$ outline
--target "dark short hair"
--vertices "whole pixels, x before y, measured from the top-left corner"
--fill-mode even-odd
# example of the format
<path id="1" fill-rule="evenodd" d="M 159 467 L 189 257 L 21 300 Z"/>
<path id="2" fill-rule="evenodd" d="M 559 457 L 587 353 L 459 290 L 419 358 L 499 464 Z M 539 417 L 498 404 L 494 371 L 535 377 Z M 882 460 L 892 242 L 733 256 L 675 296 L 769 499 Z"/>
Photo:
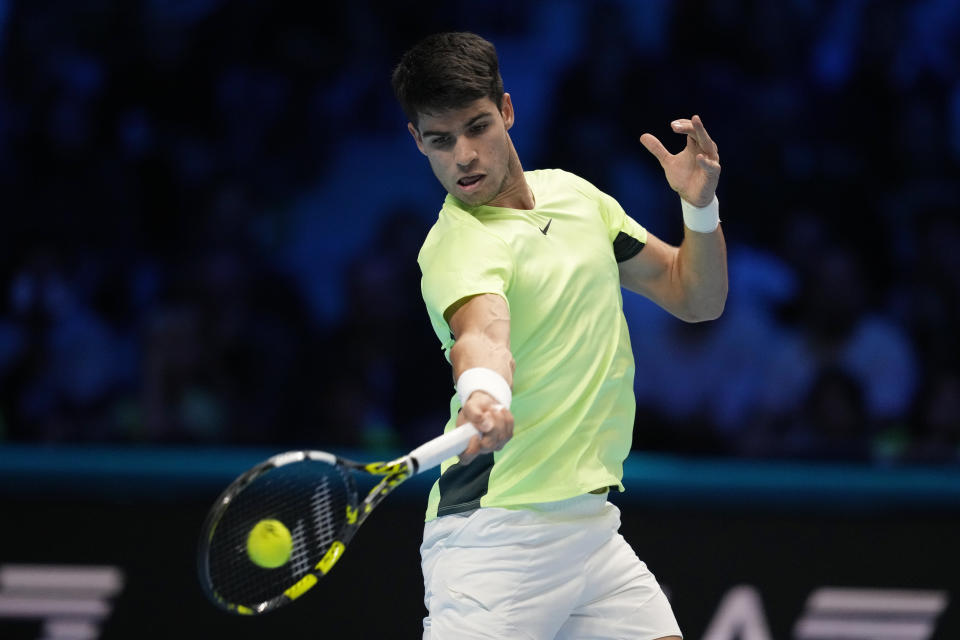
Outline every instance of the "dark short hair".
<path id="1" fill-rule="evenodd" d="M 500 110 L 504 91 L 496 50 L 492 43 L 473 33 L 461 32 L 445 32 L 431 35 L 423 39 L 404 54 L 392 74 L 392 83 L 395 94 L 406 116 L 417 128 L 419 115 L 423 113 L 434 114 L 461 108 L 481 98 L 489 97 Z"/>

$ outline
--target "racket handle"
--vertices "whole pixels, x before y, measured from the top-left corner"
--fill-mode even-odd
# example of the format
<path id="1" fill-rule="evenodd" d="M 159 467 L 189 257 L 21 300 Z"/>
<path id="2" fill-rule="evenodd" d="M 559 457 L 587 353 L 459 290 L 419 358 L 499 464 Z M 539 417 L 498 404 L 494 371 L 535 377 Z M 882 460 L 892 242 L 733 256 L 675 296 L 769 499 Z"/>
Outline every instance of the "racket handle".
<path id="1" fill-rule="evenodd" d="M 460 454 L 465 450 L 473 436 L 480 433 L 472 424 L 466 423 L 420 446 L 407 455 L 414 461 L 413 465 L 415 469 L 414 474 L 423 472 L 436 466 L 449 458 Z"/>

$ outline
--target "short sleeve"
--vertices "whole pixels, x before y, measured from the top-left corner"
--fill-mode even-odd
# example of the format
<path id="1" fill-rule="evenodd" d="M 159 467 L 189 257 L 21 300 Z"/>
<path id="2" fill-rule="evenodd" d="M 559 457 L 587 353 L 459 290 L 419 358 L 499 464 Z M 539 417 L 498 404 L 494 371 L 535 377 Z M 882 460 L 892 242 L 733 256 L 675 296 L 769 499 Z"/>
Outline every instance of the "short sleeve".
<path id="1" fill-rule="evenodd" d="M 608 231 L 608 236 L 611 242 L 615 242 L 620 234 L 624 234 L 644 245 L 647 241 L 647 230 L 629 216 L 614 198 L 601 191 L 597 190 L 600 203 L 600 210 Z"/>
<path id="2" fill-rule="evenodd" d="M 486 293 L 499 294 L 506 300 L 514 266 L 512 251 L 502 239 L 481 227 L 458 225 L 448 229 L 435 237 L 431 234 L 421 251 L 418 260 L 422 273 L 421 290 L 433 328 L 446 350 L 454 343 L 443 314 L 452 304 L 465 297 Z"/>

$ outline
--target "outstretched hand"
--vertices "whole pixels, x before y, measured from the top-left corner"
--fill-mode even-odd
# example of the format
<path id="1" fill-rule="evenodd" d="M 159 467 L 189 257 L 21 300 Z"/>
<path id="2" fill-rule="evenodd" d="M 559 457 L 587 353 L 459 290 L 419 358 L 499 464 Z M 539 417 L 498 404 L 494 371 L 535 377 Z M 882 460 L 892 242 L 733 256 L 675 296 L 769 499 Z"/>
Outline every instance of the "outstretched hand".
<path id="1" fill-rule="evenodd" d="M 668 183 L 684 200 L 698 207 L 706 206 L 713 200 L 721 171 L 717 146 L 707 133 L 699 116 L 695 115 L 690 119 L 680 119 L 672 122 L 671 127 L 674 132 L 686 135 L 686 147 L 678 154 L 670 154 L 661 142 L 652 134 L 646 133 L 641 136 L 640 141 L 657 159 L 664 170 Z"/>

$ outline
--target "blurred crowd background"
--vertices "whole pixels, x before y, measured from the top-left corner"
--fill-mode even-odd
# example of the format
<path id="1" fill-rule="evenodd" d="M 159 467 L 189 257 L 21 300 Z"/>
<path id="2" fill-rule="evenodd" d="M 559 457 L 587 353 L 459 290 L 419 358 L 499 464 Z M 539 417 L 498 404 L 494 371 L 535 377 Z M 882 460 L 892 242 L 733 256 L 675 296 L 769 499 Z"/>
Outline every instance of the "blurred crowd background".
<path id="1" fill-rule="evenodd" d="M 669 121 L 699 113 L 719 147 L 724 170 L 719 193 L 729 250 L 731 289 L 725 316 L 711 323 L 687 326 L 629 292 L 623 298 L 637 358 L 635 449 L 693 455 L 862 461 L 877 464 L 958 463 L 960 454 L 960 2 L 948 0 L 625 1 L 460 1 L 308 3 L 212 0 L 0 1 L 0 441 L 48 443 L 229 444 L 408 447 L 438 432 L 445 419 L 453 381 L 420 299 L 416 254 L 444 195 L 407 133 L 389 86 L 390 71 L 404 49 L 431 31 L 473 30 L 495 42 L 518 116 L 512 133 L 525 169 L 558 167 L 581 174 L 612 195 L 651 232 L 676 244 L 683 237 L 679 202 L 637 137 L 648 130 L 676 152 L 683 142 L 669 131 Z"/>

